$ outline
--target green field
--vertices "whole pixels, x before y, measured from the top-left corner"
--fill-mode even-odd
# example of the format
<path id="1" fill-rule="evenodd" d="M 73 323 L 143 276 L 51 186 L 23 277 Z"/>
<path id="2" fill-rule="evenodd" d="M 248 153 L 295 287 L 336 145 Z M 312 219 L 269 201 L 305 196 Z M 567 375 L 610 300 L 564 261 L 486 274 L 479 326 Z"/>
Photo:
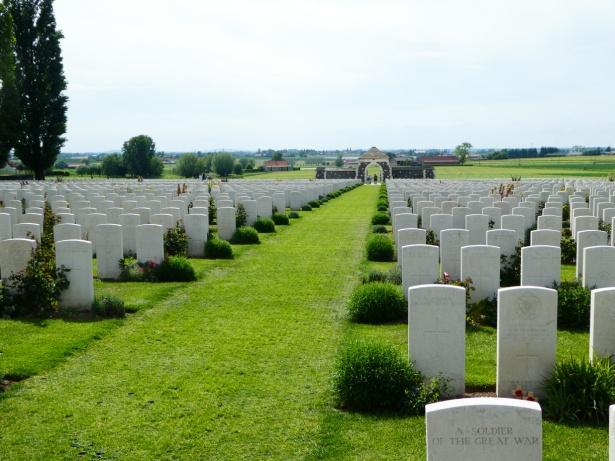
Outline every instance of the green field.
<path id="1" fill-rule="evenodd" d="M 424 460 L 425 418 L 364 414 L 337 410 L 331 394 L 331 375 L 337 349 L 350 339 L 376 338 L 396 345 L 404 356 L 407 352 L 407 325 L 401 323 L 377 326 L 352 324 L 345 316 L 345 304 L 351 290 L 370 267 L 391 267 L 394 263 L 367 263 L 363 252 L 379 187 L 363 186 L 308 213 L 274 235 L 262 237 L 262 245 L 237 247 L 237 258 L 229 261 L 194 260 L 200 279 L 194 283 L 154 284 L 96 282 L 97 293 L 113 293 L 124 298 L 134 314 L 123 320 L 86 321 L 52 320 L 38 322 L 0 319 L 0 374 L 25 379 L 0 395 L 0 460 L 62 459 L 397 459 Z M 606 459 L 607 428 L 573 427 L 545 421 L 544 426 L 545 460 L 579 460 Z M 495 383 L 495 335 L 492 327 L 467 330 L 467 384 L 491 390 Z M 558 357 L 586 356 L 588 346 L 587 333 L 558 332 Z M 569 268 L 562 271 L 569 278 Z"/>
<path id="2" fill-rule="evenodd" d="M 436 178 L 441 179 L 461 179 L 498 178 L 509 179 L 513 176 L 520 176 L 524 179 L 529 178 L 587 177 L 607 177 L 611 174 L 615 174 L 615 156 L 594 156 L 576 157 L 561 157 L 513 160 L 481 161 L 470 162 L 463 166 L 448 166 L 435 168 Z"/>

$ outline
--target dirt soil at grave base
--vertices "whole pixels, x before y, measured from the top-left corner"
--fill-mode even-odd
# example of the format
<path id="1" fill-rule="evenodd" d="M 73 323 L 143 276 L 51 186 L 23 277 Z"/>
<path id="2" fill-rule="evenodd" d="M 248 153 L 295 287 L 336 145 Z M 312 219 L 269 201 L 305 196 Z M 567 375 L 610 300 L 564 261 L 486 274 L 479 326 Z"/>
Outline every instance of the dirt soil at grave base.
<path id="1" fill-rule="evenodd" d="M 484 387 L 480 387 L 466 386 L 465 393 L 463 394 L 463 398 L 484 397 L 496 397 L 495 386 Z"/>

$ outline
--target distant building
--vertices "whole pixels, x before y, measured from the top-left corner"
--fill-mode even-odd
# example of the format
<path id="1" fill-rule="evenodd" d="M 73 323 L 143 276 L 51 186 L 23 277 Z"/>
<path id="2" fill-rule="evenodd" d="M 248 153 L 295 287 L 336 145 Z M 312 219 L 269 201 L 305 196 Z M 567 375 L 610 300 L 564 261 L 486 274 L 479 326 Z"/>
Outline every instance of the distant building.
<path id="1" fill-rule="evenodd" d="M 450 155 L 444 155 L 442 156 L 427 156 L 421 157 L 421 161 L 424 166 L 440 166 L 455 165 L 459 165 L 459 160 L 456 156 Z"/>
<path id="2" fill-rule="evenodd" d="M 266 171 L 287 171 L 292 170 L 292 168 L 286 160 L 272 161 L 274 160 L 269 160 L 264 162 L 263 166 L 263 170 Z"/>

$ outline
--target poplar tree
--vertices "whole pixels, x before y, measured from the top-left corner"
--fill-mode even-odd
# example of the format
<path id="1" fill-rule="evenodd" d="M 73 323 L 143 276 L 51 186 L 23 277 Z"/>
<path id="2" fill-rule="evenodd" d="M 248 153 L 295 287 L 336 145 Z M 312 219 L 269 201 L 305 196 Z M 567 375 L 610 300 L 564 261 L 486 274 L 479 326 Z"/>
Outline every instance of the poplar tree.
<path id="1" fill-rule="evenodd" d="M 4 166 L 8 159 L 10 152 L 15 146 L 19 130 L 19 96 L 17 90 L 15 78 L 15 63 L 14 52 L 15 40 L 12 16 L 3 4 L 0 3 L 0 168 Z"/>
<path id="2" fill-rule="evenodd" d="M 15 154 L 28 169 L 32 170 L 36 179 L 44 179 L 46 170 L 52 167 L 65 141 L 67 98 L 64 94 L 66 87 L 60 44 L 63 34 L 57 29 L 53 9 L 53 0 L 7 0 L 8 7 L 13 19 L 15 35 L 15 68 L 16 84 L 19 97 L 20 115 L 18 136 L 15 145 Z"/>

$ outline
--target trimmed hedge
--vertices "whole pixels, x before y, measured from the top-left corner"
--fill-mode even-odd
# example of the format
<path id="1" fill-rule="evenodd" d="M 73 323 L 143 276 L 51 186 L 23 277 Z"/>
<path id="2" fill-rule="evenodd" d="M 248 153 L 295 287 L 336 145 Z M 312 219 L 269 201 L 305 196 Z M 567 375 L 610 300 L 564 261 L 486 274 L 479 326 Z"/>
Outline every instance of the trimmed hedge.
<path id="1" fill-rule="evenodd" d="M 388 214 L 380 211 L 375 213 L 372 217 L 371 221 L 372 225 L 386 225 L 390 223 L 390 219 Z"/>
<path id="2" fill-rule="evenodd" d="M 373 261 L 391 261 L 394 257 L 394 249 L 393 242 L 385 235 L 378 234 L 371 236 L 367 243 L 367 259 Z"/>
<path id="3" fill-rule="evenodd" d="M 161 262 L 156 271 L 156 274 L 159 281 L 164 282 L 178 282 L 193 281 L 197 279 L 195 271 L 191 263 L 187 258 L 180 256 L 171 256 Z"/>
<path id="4" fill-rule="evenodd" d="M 360 323 L 367 323 L 376 324 L 403 320 L 407 318 L 407 302 L 399 287 L 390 283 L 374 282 L 361 285 L 355 288 L 348 301 L 347 307 L 351 320 Z"/>
<path id="5" fill-rule="evenodd" d="M 424 384 L 422 375 L 393 346 L 377 343 L 357 343 L 349 343 L 339 354 L 335 367 L 333 386 L 339 407 L 363 411 L 402 411 L 412 414 L 423 414 L 425 405 L 438 400 L 444 388 L 438 381 L 433 380 L 428 384 Z"/>
<path id="6" fill-rule="evenodd" d="M 208 240 L 205 244 L 205 257 L 209 259 L 233 259 L 234 256 L 232 248 L 229 242 L 216 238 Z"/>
<path id="7" fill-rule="evenodd" d="M 275 225 L 289 225 L 290 223 L 289 218 L 286 214 L 278 213 L 274 213 L 272 217 L 272 219 Z"/>
<path id="8" fill-rule="evenodd" d="M 231 241 L 234 244 L 260 244 L 260 239 L 258 233 L 254 228 L 246 226 L 237 229 L 233 235 Z"/>
<path id="9" fill-rule="evenodd" d="M 261 217 L 256 220 L 253 226 L 256 231 L 260 233 L 276 233 L 275 225 L 273 220 L 268 218 Z"/>

